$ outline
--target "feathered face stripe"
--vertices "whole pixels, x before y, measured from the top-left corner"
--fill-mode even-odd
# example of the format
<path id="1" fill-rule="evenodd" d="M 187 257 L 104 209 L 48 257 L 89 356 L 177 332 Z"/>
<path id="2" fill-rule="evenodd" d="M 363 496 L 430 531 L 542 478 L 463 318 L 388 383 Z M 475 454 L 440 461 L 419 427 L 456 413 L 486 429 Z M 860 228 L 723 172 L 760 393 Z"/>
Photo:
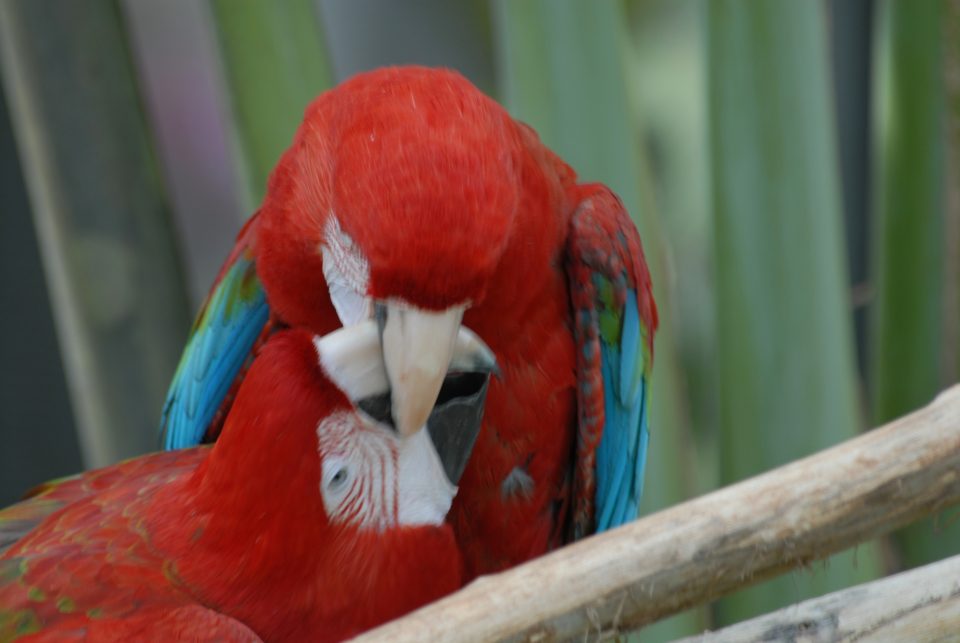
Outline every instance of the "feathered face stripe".
<path id="1" fill-rule="evenodd" d="M 395 435 L 380 427 L 363 421 L 358 415 L 348 412 L 339 412 L 323 420 L 317 428 L 318 448 L 322 460 L 321 493 L 327 514 L 332 522 L 356 524 L 361 527 L 382 530 L 398 524 L 398 461 L 399 443 Z"/>
<path id="2" fill-rule="evenodd" d="M 323 270 L 332 302 L 343 325 L 351 325 L 370 317 L 372 313 L 372 301 L 367 295 L 369 276 L 369 268 L 368 263 L 352 240 L 341 228 L 336 216 L 332 213 L 328 217 L 324 232 L 324 244 L 321 249 L 323 262 Z"/>

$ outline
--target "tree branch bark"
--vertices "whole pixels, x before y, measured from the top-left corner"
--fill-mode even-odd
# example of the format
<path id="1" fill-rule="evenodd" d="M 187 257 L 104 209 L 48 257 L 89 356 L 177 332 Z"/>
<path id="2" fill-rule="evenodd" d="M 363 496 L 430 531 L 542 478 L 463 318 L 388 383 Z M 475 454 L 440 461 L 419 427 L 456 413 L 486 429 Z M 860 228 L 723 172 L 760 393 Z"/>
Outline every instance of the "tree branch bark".
<path id="1" fill-rule="evenodd" d="M 773 640 L 848 641 L 856 640 L 921 641 L 948 640 L 960 631 L 960 555 L 910 571 L 836 592 L 773 612 L 717 631 L 683 639 L 683 643 L 747 643 Z"/>
<path id="2" fill-rule="evenodd" d="M 929 406 L 873 431 L 812 456 L 653 515 L 629 525 L 595 536 L 503 573 L 478 579 L 457 593 L 359 637 L 358 641 L 548 640 L 601 635 L 630 630 L 878 536 L 960 501 L 960 389 L 959 385 L 942 394 Z"/>

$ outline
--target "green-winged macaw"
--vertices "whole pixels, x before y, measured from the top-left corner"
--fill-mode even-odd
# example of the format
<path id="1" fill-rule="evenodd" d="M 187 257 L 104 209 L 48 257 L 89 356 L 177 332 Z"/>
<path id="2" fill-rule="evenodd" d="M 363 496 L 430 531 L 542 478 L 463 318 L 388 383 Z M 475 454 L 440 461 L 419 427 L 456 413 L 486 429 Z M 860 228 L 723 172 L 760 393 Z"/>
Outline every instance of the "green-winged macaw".
<path id="1" fill-rule="evenodd" d="M 490 383 L 482 429 L 449 518 L 465 555 L 468 577 L 513 566 L 564 542 L 632 520 L 637 514 L 647 450 L 649 386 L 657 314 L 638 232 L 617 197 L 604 185 L 578 183 L 576 173 L 523 125 L 457 73 L 440 69 L 398 66 L 361 74 L 318 97 L 309 107 L 292 144 L 273 171 L 262 206 L 242 230 L 199 315 L 168 394 L 161 425 L 168 449 L 213 439 L 232 401 L 232 391 L 262 340 L 277 326 L 302 326 L 320 334 L 373 317 L 380 323 L 382 351 L 391 386 L 391 415 L 401 434 L 416 430 L 428 416 L 444 383 L 457 330 L 469 326 L 495 351 L 501 375 Z"/>
<path id="2" fill-rule="evenodd" d="M 456 436 L 438 435 L 425 427 L 406 436 L 360 409 L 389 393 L 376 323 L 371 320 L 319 338 L 300 328 L 275 334 L 265 345 L 243 381 L 217 444 L 145 456 L 43 486 L 31 498 L 0 512 L 0 641 L 20 640 L 157 641 L 194 640 L 258 641 L 338 641 L 402 614 L 461 586 L 463 564 L 451 526 L 444 521 L 479 423 L 459 423 Z M 483 374 L 494 366 L 493 354 L 467 330 L 458 333 L 452 350 L 453 367 Z"/>

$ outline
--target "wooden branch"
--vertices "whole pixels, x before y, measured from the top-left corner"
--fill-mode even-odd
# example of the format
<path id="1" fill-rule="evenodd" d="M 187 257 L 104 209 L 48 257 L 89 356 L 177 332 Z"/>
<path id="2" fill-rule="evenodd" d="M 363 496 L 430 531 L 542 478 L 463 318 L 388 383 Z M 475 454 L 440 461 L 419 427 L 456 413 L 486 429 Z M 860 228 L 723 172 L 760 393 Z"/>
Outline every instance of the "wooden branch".
<path id="1" fill-rule="evenodd" d="M 915 641 L 949 640 L 960 632 L 960 555 L 945 560 L 877 581 L 853 587 L 795 605 L 716 631 L 685 639 L 683 643 L 743 643 L 776 640 L 844 641 L 865 638 L 886 640 Z"/>
<path id="2" fill-rule="evenodd" d="M 960 389 L 959 385 L 942 394 L 931 405 L 897 421 L 815 455 L 567 547 L 501 574 L 480 578 L 457 593 L 359 637 L 358 641 L 552 640 L 630 630 L 875 537 L 960 501 Z"/>

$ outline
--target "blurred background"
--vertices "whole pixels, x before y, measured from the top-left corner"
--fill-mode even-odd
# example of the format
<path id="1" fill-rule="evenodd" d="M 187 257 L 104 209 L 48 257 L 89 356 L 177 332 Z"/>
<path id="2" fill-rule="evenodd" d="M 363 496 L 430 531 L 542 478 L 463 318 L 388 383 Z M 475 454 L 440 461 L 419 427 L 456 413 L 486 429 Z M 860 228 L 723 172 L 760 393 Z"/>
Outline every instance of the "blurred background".
<path id="1" fill-rule="evenodd" d="M 960 360 L 960 204 L 957 187 L 960 44 L 960 2 L 933 0 L 406 0 L 89 0 L 0 0 L 0 503 L 10 503 L 36 482 L 156 449 L 160 405 L 194 314 L 243 221 L 255 210 L 271 168 L 288 143 L 310 98 L 352 74 L 382 65 L 415 63 L 456 68 L 526 121 L 587 180 L 604 181 L 622 196 L 641 231 L 656 288 L 662 331 L 657 335 L 651 450 L 643 512 L 648 513 L 812 453 L 924 404 L 956 379 Z M 960 551 L 960 511 L 947 511 L 897 534 L 644 630 L 641 640 L 662 640 L 732 621 Z"/>

